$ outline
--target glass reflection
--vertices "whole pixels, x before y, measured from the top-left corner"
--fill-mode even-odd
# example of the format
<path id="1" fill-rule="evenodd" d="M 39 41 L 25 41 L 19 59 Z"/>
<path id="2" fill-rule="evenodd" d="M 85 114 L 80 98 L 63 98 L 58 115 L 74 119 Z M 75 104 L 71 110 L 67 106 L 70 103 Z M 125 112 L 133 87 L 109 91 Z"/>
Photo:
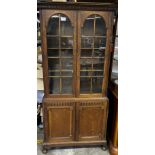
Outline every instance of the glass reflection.
<path id="1" fill-rule="evenodd" d="M 80 93 L 84 94 L 97 93 L 101 93 L 102 91 L 102 84 L 104 76 L 104 60 L 106 44 L 106 27 L 104 19 L 100 16 L 96 15 L 92 15 L 88 17 L 87 17 L 81 30 L 81 45 L 80 64 Z"/>
<path id="2" fill-rule="evenodd" d="M 49 86 L 49 90 L 51 94 L 72 94 L 72 83 L 73 77 L 72 79 L 73 73 L 73 28 L 71 22 L 68 17 L 62 14 L 57 14 L 55 15 L 54 15 L 49 19 L 47 31 L 47 43 L 48 63 L 48 70 Z"/>

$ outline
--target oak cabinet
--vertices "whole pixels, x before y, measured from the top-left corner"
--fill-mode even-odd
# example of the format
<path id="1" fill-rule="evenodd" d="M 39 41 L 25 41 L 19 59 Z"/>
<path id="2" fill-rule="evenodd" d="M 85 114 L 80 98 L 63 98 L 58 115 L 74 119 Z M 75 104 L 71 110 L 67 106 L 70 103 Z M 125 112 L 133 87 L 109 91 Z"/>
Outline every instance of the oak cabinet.
<path id="1" fill-rule="evenodd" d="M 48 128 L 47 137 L 47 142 L 59 142 L 70 141 L 74 141 L 74 130 L 75 114 L 75 107 L 74 109 L 75 104 L 73 103 L 68 104 L 56 102 L 57 103 L 52 102 L 52 105 L 46 107 L 46 111 L 47 115 L 46 122 L 48 119 L 48 124 L 47 130 Z"/>
<path id="2" fill-rule="evenodd" d="M 61 98 L 52 100 L 49 98 L 44 98 L 44 120 L 45 142 L 47 143 L 51 143 L 53 142 L 59 144 L 59 142 L 64 142 L 64 145 L 66 142 L 85 141 L 95 141 L 99 140 L 100 141 L 105 140 L 106 136 L 107 109 L 108 99 L 104 97 L 99 99 L 97 98 L 90 99 L 86 98 L 80 98 L 74 99 L 76 98 L 62 99 Z"/>
<path id="3" fill-rule="evenodd" d="M 58 3 L 54 2 L 48 3 L 42 2 L 38 4 L 41 14 L 41 31 L 43 58 L 43 71 L 45 94 L 43 102 L 44 116 L 44 142 L 43 147 L 45 153 L 47 148 L 58 146 L 72 146 L 95 145 L 102 145 L 106 146 L 106 132 L 108 108 L 107 90 L 110 58 L 110 53 L 112 37 L 113 17 L 113 13 L 115 6 L 111 4 L 103 4 L 100 6 L 96 4 L 93 5 L 85 3 Z"/>
<path id="4" fill-rule="evenodd" d="M 77 117 L 78 133 L 78 140 L 81 141 L 90 141 L 101 140 L 105 139 L 105 134 L 107 114 L 107 105 L 106 101 L 103 100 L 102 102 L 99 101 L 95 103 L 96 102 L 92 102 L 86 103 L 85 102 L 77 104 Z"/>

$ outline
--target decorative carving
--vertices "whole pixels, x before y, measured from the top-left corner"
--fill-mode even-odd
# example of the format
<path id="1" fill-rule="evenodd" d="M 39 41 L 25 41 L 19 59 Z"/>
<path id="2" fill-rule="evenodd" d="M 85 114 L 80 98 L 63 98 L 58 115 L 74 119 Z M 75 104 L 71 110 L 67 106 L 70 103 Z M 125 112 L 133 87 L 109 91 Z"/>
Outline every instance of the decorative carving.
<path id="1" fill-rule="evenodd" d="M 58 10 L 56 9 L 63 10 L 83 10 L 98 11 L 117 11 L 117 4 L 112 4 L 112 3 L 107 4 L 101 3 L 103 4 L 99 3 L 100 4 L 96 3 L 92 3 L 94 4 L 88 3 L 64 3 L 58 2 L 60 3 L 54 2 L 38 2 L 37 5 L 38 9 L 53 9 Z"/>
<path id="2" fill-rule="evenodd" d="M 52 101 L 48 103 L 46 103 L 53 107 L 54 106 L 73 106 L 73 102 L 66 101 L 64 102 L 60 101 L 62 102 L 58 101 L 53 101 L 55 102 Z"/>
<path id="3" fill-rule="evenodd" d="M 81 101 L 80 106 L 100 106 L 104 107 L 104 103 L 102 102 L 84 102 L 86 101 L 82 102 Z"/>
<path id="4" fill-rule="evenodd" d="M 43 116 L 44 121 L 43 119 L 44 131 L 44 133 L 48 133 L 48 124 L 46 122 L 47 118 L 48 120 L 48 116 L 47 113 L 48 115 L 47 108 L 44 107 L 43 110 L 44 108 L 43 112 L 44 118 Z M 47 142 L 48 140 L 48 135 L 46 134 L 44 134 L 44 141 Z"/>

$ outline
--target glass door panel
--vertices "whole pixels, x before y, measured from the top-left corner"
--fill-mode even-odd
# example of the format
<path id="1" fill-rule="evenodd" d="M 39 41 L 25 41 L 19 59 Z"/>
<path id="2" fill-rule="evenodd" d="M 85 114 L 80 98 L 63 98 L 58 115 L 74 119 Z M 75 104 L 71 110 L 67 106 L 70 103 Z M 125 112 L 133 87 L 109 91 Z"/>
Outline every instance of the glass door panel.
<path id="1" fill-rule="evenodd" d="M 61 37 L 61 46 L 62 50 L 64 48 L 71 48 L 72 50 L 73 46 L 73 38 L 71 37 Z"/>
<path id="2" fill-rule="evenodd" d="M 103 77 L 99 77 L 95 76 L 97 77 L 93 77 L 92 82 L 92 92 L 95 93 L 100 93 L 102 90 L 102 83 Z"/>
<path id="3" fill-rule="evenodd" d="M 61 75 L 59 70 L 49 70 L 48 76 L 51 77 L 59 77 Z"/>
<path id="4" fill-rule="evenodd" d="M 73 29 L 71 25 L 71 23 L 69 19 L 69 18 L 64 15 L 61 15 L 60 18 L 60 26 L 61 24 L 60 28 L 61 36 L 72 36 L 73 34 Z"/>
<path id="5" fill-rule="evenodd" d="M 94 54 L 93 52 L 94 55 L 92 56 L 97 57 L 102 57 L 102 59 L 105 55 L 105 49 L 94 49 Z"/>
<path id="6" fill-rule="evenodd" d="M 63 77 L 62 80 L 62 94 L 71 94 L 72 92 L 72 85 L 73 81 L 72 83 L 72 77 Z"/>
<path id="7" fill-rule="evenodd" d="M 50 78 L 49 79 L 49 93 L 52 94 L 59 94 L 60 92 L 60 78 L 54 77 Z"/>
<path id="8" fill-rule="evenodd" d="M 91 87 L 91 78 L 87 77 L 80 77 L 80 85 L 81 83 L 80 91 L 81 93 L 86 94 L 90 93 Z"/>
<path id="9" fill-rule="evenodd" d="M 51 70 L 59 70 L 60 68 L 60 59 L 58 58 L 48 58 L 48 69 Z"/>
<path id="10" fill-rule="evenodd" d="M 81 58 L 88 57 L 92 57 L 92 49 L 81 49 Z"/>
<path id="11" fill-rule="evenodd" d="M 81 48 L 87 48 L 85 49 L 90 48 L 90 49 L 93 48 L 94 40 L 94 38 L 92 37 L 82 37 L 81 40 Z"/>
<path id="12" fill-rule="evenodd" d="M 73 56 L 73 50 L 71 49 L 61 49 L 61 57 L 64 58 L 72 58 Z"/>
<path id="13" fill-rule="evenodd" d="M 47 35 L 59 35 L 59 15 L 55 15 L 51 16 L 51 17 L 48 24 Z"/>
<path id="14" fill-rule="evenodd" d="M 59 48 L 59 44 L 60 42 L 59 37 L 55 37 L 47 36 L 47 43 L 48 49 L 53 49 L 54 48 L 58 49 Z"/>
<path id="15" fill-rule="evenodd" d="M 102 93 L 102 84 L 104 76 L 104 61 L 105 57 L 106 39 L 106 26 L 104 20 L 101 16 L 97 15 L 91 15 L 85 19 L 83 26 L 81 29 L 81 40 L 80 59 L 80 94 L 89 94 Z"/>
<path id="16" fill-rule="evenodd" d="M 48 49 L 48 57 L 59 57 L 59 50 L 57 49 L 52 49 L 54 50 Z"/>
<path id="17" fill-rule="evenodd" d="M 61 69 L 63 70 L 68 69 L 73 71 L 73 63 L 72 59 L 70 59 L 62 58 L 61 61 Z"/>
<path id="18" fill-rule="evenodd" d="M 94 48 L 103 49 L 105 49 L 106 45 L 106 38 L 104 37 L 95 37 L 94 42 Z"/>
<path id="19" fill-rule="evenodd" d="M 106 26 L 104 21 L 102 17 L 98 16 L 96 16 L 95 21 L 96 19 L 95 27 L 96 25 L 95 32 L 95 36 L 106 36 Z"/>
<path id="20" fill-rule="evenodd" d="M 65 94 L 73 94 L 73 27 L 72 27 L 70 19 L 66 16 L 62 14 L 55 14 L 49 19 L 47 33 L 47 45 L 48 65 L 48 69 L 49 89 L 49 93 L 52 94 L 58 94 L 56 95 Z"/>
<path id="21" fill-rule="evenodd" d="M 94 27 L 94 18 L 95 18 L 93 14 L 92 16 L 91 16 L 87 18 L 86 19 L 84 25 L 82 29 L 82 36 L 93 36 L 94 32 L 93 25 Z"/>

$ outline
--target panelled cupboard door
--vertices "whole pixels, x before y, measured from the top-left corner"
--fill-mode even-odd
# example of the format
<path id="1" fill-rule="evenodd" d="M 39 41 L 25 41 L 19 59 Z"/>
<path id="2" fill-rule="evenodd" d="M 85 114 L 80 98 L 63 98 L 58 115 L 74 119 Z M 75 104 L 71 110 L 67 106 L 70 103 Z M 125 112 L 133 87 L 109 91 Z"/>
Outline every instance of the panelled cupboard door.
<path id="1" fill-rule="evenodd" d="M 75 11 L 53 10 L 43 10 L 42 13 L 42 20 L 41 24 L 42 34 L 42 42 L 43 60 L 44 74 L 45 96 L 59 97 L 60 96 L 73 97 L 75 93 L 75 87 L 74 82 L 75 84 L 76 62 L 76 13 Z"/>
<path id="2" fill-rule="evenodd" d="M 89 101 L 91 102 L 82 102 L 77 104 L 76 114 L 77 124 L 77 136 L 76 134 L 77 140 L 82 141 L 105 140 L 106 125 L 107 115 L 107 103 L 105 102 Z"/>
<path id="3" fill-rule="evenodd" d="M 98 97 L 105 96 L 106 96 L 106 92 L 108 80 L 108 75 L 110 56 L 110 46 L 109 48 L 111 38 L 110 37 L 112 30 L 112 23 L 111 19 L 112 13 L 108 12 L 98 11 L 79 11 L 78 14 L 78 43 L 77 70 L 77 84 L 78 90 L 79 90 L 77 94 L 81 97 L 87 96 L 89 95 Z"/>
<path id="4" fill-rule="evenodd" d="M 46 119 L 45 126 L 45 130 L 47 137 L 44 138 L 49 142 L 60 142 L 69 141 L 73 141 L 75 136 L 74 137 L 74 133 L 75 111 L 74 113 L 75 109 L 74 103 L 69 103 L 59 102 L 55 102 L 57 103 L 52 103 L 52 105 L 50 105 L 45 108 L 46 109 L 45 112 L 44 110 Z"/>

